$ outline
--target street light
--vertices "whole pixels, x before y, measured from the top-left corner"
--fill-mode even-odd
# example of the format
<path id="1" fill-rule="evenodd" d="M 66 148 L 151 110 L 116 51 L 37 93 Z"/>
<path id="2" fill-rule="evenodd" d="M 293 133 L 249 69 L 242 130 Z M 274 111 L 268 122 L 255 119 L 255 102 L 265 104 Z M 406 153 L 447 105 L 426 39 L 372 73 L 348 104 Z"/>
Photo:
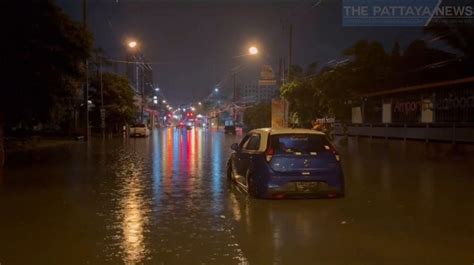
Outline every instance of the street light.
<path id="1" fill-rule="evenodd" d="M 249 53 L 250 55 L 254 55 L 258 54 L 258 48 L 257 48 L 254 46 L 253 46 L 249 48 Z"/>
<path id="2" fill-rule="evenodd" d="M 216 88 L 214 90 L 216 93 L 220 91 L 218 90 L 220 89 Z"/>
<path id="3" fill-rule="evenodd" d="M 163 100 L 162 103 L 165 104 L 166 104 L 166 100 Z"/>
<path id="4" fill-rule="evenodd" d="M 158 88 L 155 88 L 155 91 L 158 91 L 156 92 L 160 91 L 160 88 L 156 87 Z"/>
<path id="5" fill-rule="evenodd" d="M 139 66 L 138 62 L 139 60 L 137 54 L 134 55 L 135 71 L 136 71 L 135 76 L 135 81 L 136 89 L 140 91 L 139 72 Z M 144 83 L 142 83 L 141 92 L 141 118 L 142 122 L 144 120 L 145 104 L 145 88 Z M 130 53 L 137 53 L 139 49 L 138 50 L 138 45 L 137 41 L 133 40 L 129 40 L 128 45 L 129 49 L 131 50 Z M 143 72 L 142 74 L 142 79 L 143 77 Z"/>
<path id="6" fill-rule="evenodd" d="M 129 47 L 133 49 L 137 46 L 137 42 L 135 41 L 130 41 L 128 44 Z"/>
<path id="7" fill-rule="evenodd" d="M 198 102 L 198 105 L 201 106 L 203 104 L 200 102 Z"/>

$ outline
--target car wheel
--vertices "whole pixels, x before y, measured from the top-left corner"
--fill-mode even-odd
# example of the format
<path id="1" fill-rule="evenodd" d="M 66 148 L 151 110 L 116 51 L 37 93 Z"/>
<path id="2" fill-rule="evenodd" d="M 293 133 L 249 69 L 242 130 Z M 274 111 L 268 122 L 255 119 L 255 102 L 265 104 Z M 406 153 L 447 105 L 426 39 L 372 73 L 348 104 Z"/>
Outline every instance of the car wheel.
<path id="1" fill-rule="evenodd" d="M 253 177 L 252 177 L 250 173 L 247 173 L 247 185 L 248 193 L 251 197 L 258 198 L 258 188 L 255 182 Z"/>
<path id="2" fill-rule="evenodd" d="M 228 181 L 234 181 L 235 177 L 234 178 L 234 173 L 231 166 L 229 164 L 227 172 L 227 177 Z"/>

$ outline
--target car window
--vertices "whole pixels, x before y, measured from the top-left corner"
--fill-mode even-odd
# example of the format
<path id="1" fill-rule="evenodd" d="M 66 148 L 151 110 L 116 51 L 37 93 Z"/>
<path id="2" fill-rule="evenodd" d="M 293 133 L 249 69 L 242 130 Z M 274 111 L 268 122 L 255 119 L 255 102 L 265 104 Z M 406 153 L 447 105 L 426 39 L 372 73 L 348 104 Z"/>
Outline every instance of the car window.
<path id="1" fill-rule="evenodd" d="M 239 144 L 240 148 L 242 149 L 247 143 L 250 138 L 250 135 L 246 135 Z"/>
<path id="2" fill-rule="evenodd" d="M 244 146 L 244 149 L 247 150 L 258 150 L 260 146 L 260 136 L 258 135 L 252 135 L 248 140 Z"/>
<path id="3" fill-rule="evenodd" d="M 275 135 L 271 136 L 271 146 L 277 154 L 300 152 L 302 153 L 319 152 L 329 150 L 330 144 L 327 140 L 324 135 L 308 134 L 285 134 L 283 135 Z"/>

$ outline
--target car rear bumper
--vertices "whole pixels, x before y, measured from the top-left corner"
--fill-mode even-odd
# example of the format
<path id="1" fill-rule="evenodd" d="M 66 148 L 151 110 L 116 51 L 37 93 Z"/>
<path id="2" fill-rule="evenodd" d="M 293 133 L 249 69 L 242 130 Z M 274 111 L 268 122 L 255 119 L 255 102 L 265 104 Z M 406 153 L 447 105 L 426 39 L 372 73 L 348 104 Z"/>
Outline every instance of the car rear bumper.
<path id="1" fill-rule="evenodd" d="M 265 191 L 262 197 L 267 198 L 337 198 L 344 197 L 345 193 L 342 177 L 331 176 L 331 177 L 298 178 L 290 177 L 274 177 L 263 185 L 267 186 L 263 189 Z M 333 180 L 337 177 L 337 181 Z"/>
<path id="2" fill-rule="evenodd" d="M 147 136 L 147 134 L 142 132 L 132 132 L 134 133 L 130 133 L 130 137 L 143 137 Z"/>

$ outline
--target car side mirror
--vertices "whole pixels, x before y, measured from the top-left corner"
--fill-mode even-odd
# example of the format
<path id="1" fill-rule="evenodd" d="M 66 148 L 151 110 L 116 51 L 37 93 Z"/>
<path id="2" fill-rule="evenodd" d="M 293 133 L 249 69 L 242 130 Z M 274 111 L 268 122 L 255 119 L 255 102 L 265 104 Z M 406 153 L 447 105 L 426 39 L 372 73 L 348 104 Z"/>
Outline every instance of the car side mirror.
<path id="1" fill-rule="evenodd" d="M 231 145 L 231 149 L 237 152 L 240 151 L 240 147 L 238 143 L 234 143 Z"/>

